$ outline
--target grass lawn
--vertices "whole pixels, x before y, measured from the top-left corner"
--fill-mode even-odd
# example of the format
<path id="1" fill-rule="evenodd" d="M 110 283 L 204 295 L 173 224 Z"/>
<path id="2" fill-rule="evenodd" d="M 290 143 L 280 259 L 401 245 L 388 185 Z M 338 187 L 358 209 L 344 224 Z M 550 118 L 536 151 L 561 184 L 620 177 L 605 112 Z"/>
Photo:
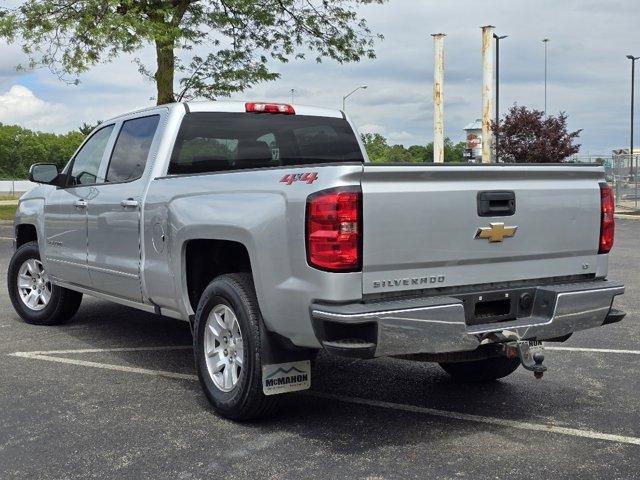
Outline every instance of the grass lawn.
<path id="1" fill-rule="evenodd" d="M 13 220 L 17 206 L 18 205 L 0 205 L 0 220 Z"/>
<path id="2" fill-rule="evenodd" d="M 18 200 L 20 197 L 20 195 L 13 195 L 7 194 L 9 195 L 4 194 L 2 195 L 0 195 L 0 201 L 9 200 Z"/>

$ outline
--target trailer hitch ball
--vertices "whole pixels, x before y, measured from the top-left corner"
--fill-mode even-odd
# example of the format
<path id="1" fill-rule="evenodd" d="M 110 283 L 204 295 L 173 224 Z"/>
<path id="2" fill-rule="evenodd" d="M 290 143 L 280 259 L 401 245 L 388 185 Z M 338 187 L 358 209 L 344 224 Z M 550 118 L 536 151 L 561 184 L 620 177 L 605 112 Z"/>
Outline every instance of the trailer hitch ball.
<path id="1" fill-rule="evenodd" d="M 543 366 L 542 364 L 544 360 L 544 356 L 542 353 L 538 352 L 533 355 L 534 364 L 534 375 L 536 379 L 541 379 L 543 376 L 545 370 L 546 372 L 546 366 Z"/>
<path id="2" fill-rule="evenodd" d="M 521 342 L 516 343 L 516 349 L 522 365 L 524 368 L 533 372 L 536 379 L 541 379 L 548 368 L 543 363 L 545 358 L 543 352 L 538 352 L 532 353 L 531 351 L 529 342 Z"/>

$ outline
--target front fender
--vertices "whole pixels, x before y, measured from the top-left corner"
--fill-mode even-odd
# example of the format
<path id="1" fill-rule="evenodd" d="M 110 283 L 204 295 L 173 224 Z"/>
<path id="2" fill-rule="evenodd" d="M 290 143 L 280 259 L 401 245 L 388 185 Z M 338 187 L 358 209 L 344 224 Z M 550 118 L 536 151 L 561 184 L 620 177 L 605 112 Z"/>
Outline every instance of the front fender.
<path id="1" fill-rule="evenodd" d="M 31 225 L 35 226 L 38 240 L 39 247 L 43 261 L 46 268 L 46 259 L 44 254 L 46 247 L 46 240 L 44 230 L 44 207 L 46 195 L 51 188 L 43 185 L 35 187 L 20 198 L 14 219 L 14 239 L 19 225 Z"/>

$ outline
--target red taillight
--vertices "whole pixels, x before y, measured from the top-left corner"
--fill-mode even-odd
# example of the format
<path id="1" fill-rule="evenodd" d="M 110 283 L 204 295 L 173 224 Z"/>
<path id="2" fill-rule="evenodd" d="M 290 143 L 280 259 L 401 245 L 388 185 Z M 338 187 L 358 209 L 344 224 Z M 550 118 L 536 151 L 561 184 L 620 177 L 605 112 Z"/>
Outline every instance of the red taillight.
<path id="1" fill-rule="evenodd" d="M 614 242 L 614 238 L 615 222 L 614 218 L 615 202 L 613 189 L 606 183 L 600 184 L 601 202 L 601 222 L 600 229 L 599 252 L 601 255 L 609 252 L 613 246 Z"/>
<path id="2" fill-rule="evenodd" d="M 312 266 L 323 270 L 341 272 L 361 270 L 361 192 L 359 188 L 341 188 L 318 192 L 308 198 L 306 216 L 307 253 L 308 263 Z"/>
<path id="3" fill-rule="evenodd" d="M 245 104 L 246 112 L 249 113 L 261 113 L 282 114 L 291 115 L 295 114 L 295 110 L 292 106 L 288 104 L 268 103 L 261 103 L 251 102 Z"/>

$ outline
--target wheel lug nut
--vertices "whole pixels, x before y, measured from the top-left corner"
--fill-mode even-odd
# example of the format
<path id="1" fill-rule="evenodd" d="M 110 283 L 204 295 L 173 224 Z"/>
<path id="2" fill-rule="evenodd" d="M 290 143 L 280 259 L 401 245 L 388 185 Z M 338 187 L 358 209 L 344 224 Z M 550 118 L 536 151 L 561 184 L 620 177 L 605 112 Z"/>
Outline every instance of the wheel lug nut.
<path id="1" fill-rule="evenodd" d="M 224 350 L 224 355 L 227 356 L 228 356 L 228 351 L 226 350 Z"/>

